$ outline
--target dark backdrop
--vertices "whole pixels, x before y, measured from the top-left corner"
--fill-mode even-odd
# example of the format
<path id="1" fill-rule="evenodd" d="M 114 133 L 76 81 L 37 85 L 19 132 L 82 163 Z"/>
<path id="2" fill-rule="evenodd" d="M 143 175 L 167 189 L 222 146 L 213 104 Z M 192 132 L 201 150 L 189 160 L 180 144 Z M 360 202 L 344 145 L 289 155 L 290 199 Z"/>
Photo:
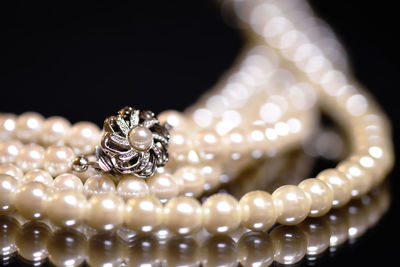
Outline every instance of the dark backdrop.
<path id="1" fill-rule="evenodd" d="M 1 29 L 0 72 L 0 111 L 20 113 L 29 110 L 38 111 L 46 116 L 57 115 L 66 116 L 70 121 L 89 120 L 101 124 L 104 118 L 124 105 L 133 105 L 140 108 L 149 108 L 157 112 L 171 108 L 181 110 L 194 101 L 202 93 L 215 83 L 220 74 L 230 66 L 242 45 L 240 34 L 223 23 L 219 9 L 210 1 L 183 1 L 113 1 L 89 2 L 78 4 L 63 2 L 45 4 L 34 1 L 21 2 L 15 1 L 5 7 L 4 0 L 0 5 Z M 399 82 L 400 52 L 398 17 L 394 4 L 371 1 L 311 1 L 314 8 L 334 29 L 345 45 L 352 60 L 356 77 L 369 89 L 392 119 L 395 138 L 399 125 L 399 106 L 397 94 Z M 393 201 L 391 210 L 376 227 L 369 231 L 355 245 L 347 245 L 336 257 L 323 260 L 321 265 L 338 266 L 370 266 L 374 264 L 396 262 L 398 253 L 399 241 L 397 214 L 399 210 L 398 199 L 398 169 L 390 177 Z"/>

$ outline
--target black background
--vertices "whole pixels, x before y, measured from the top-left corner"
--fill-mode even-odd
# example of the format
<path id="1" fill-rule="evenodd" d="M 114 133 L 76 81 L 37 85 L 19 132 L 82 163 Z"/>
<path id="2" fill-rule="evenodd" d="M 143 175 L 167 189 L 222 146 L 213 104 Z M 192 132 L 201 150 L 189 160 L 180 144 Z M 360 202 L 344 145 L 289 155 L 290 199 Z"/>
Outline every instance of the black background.
<path id="1" fill-rule="evenodd" d="M 220 75 L 230 66 L 242 45 L 240 34 L 234 29 L 224 24 L 218 6 L 211 1 L 139 1 L 88 2 L 77 4 L 62 2 L 47 4 L 34 2 L 13 2 L 6 7 L 3 1 L 0 7 L 1 24 L 0 77 L 0 111 L 19 113 L 29 110 L 37 111 L 46 116 L 59 115 L 67 117 L 70 121 L 89 120 L 101 125 L 103 119 L 125 105 L 151 109 L 157 113 L 166 109 L 183 109 L 195 101 L 198 96 L 212 86 Z M 345 46 L 352 61 L 355 75 L 374 95 L 393 122 L 395 143 L 399 124 L 399 99 L 397 95 L 400 81 L 400 48 L 397 10 L 392 3 L 371 1 L 314 1 L 310 3 L 325 21 L 332 26 Z M 346 244 L 334 258 L 326 257 L 319 263 L 323 266 L 372 266 L 376 265 L 395 266 L 398 260 L 400 236 L 397 215 L 399 211 L 398 184 L 399 173 L 396 167 L 390 177 L 393 201 L 391 209 L 378 225 L 369 231 L 354 245 Z"/>

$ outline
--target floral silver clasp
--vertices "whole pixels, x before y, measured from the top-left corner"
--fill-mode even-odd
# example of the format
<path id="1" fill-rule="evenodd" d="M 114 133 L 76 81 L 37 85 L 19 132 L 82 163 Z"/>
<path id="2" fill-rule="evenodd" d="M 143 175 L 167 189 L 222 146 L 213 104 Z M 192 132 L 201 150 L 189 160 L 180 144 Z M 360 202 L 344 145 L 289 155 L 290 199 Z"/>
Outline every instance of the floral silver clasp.
<path id="1" fill-rule="evenodd" d="M 161 125 L 153 112 L 146 110 L 141 111 L 130 107 L 125 107 L 119 111 L 117 115 L 106 118 L 104 125 L 104 131 L 101 142 L 101 145 L 96 147 L 97 167 L 103 171 L 118 174 L 132 174 L 144 178 L 152 176 L 158 167 L 165 166 L 168 161 L 168 144 L 170 137 L 168 129 L 168 125 Z M 74 170 L 78 169 L 79 165 L 82 164 L 82 157 L 79 161 L 77 158 L 74 164 Z"/>

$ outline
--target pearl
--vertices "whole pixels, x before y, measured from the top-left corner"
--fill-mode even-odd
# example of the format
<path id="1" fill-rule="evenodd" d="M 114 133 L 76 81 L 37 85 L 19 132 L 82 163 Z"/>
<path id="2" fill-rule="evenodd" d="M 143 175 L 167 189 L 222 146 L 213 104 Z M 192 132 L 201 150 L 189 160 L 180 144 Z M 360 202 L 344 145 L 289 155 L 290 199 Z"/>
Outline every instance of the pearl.
<path id="1" fill-rule="evenodd" d="M 275 222 L 277 218 L 273 202 L 272 197 L 269 193 L 262 191 L 254 191 L 246 194 L 240 199 L 239 204 L 241 210 L 242 218 L 242 225 L 254 231 L 264 231 L 270 228 Z"/>
<path id="2" fill-rule="evenodd" d="M 114 193 L 116 189 L 114 183 L 110 178 L 105 175 L 95 175 L 86 180 L 85 184 L 83 189 L 86 196 L 90 197 L 94 195 L 109 193 Z"/>
<path id="3" fill-rule="evenodd" d="M 70 122 L 66 119 L 62 117 L 58 117 L 57 116 L 53 117 L 47 118 L 43 125 L 43 128 L 41 132 L 41 141 L 43 145 L 47 146 L 55 144 L 64 144 L 65 137 L 66 138 L 69 134 L 69 133 L 71 126 Z"/>
<path id="4" fill-rule="evenodd" d="M 40 136 L 40 132 L 43 126 L 44 121 L 44 117 L 41 115 L 37 113 L 33 112 L 28 112 L 21 114 L 18 118 L 16 122 L 16 130 L 15 128 L 16 137 L 22 141 L 23 142 L 37 142 Z"/>
<path id="5" fill-rule="evenodd" d="M 130 143 L 133 148 L 140 151 L 147 151 L 153 144 L 153 137 L 152 133 L 148 128 L 139 126 L 134 128 L 129 132 L 128 137 Z"/>
<path id="6" fill-rule="evenodd" d="M 149 188 L 151 194 L 160 199 L 160 201 L 164 202 L 170 199 L 179 195 L 180 190 L 180 186 L 177 179 L 174 179 L 171 174 L 165 173 L 160 173 L 162 174 L 157 174 L 147 179 L 147 184 Z"/>
<path id="7" fill-rule="evenodd" d="M 1 164 L 0 167 L 0 174 L 6 174 L 11 176 L 18 180 L 21 180 L 24 174 L 23 173 L 21 169 L 16 166 L 12 164 L 8 163 L 9 164 Z"/>
<path id="8" fill-rule="evenodd" d="M 86 155 L 94 152 L 95 148 L 100 142 L 101 132 L 98 126 L 90 122 L 78 122 L 73 125 L 70 131 L 70 133 L 67 139 L 67 143 L 71 146 L 76 154 L 82 154 Z"/>
<path id="9" fill-rule="evenodd" d="M 303 221 L 307 216 L 310 210 L 311 203 L 304 192 L 297 186 L 293 185 L 285 185 L 280 187 L 273 192 L 272 197 L 275 208 L 277 215 L 277 220 L 280 224 L 289 225 L 294 225 L 299 223 Z"/>
<path id="10" fill-rule="evenodd" d="M 19 152 L 19 153 L 16 157 L 15 162 L 16 160 L 16 165 L 21 168 L 22 171 L 25 172 L 42 167 L 45 151 L 43 147 L 39 145 L 35 144 L 28 144 L 23 147 Z"/>
<path id="11" fill-rule="evenodd" d="M 238 202 L 235 198 L 230 195 L 221 193 L 210 196 L 202 205 L 202 210 L 203 224 L 207 231 L 211 233 L 216 235 L 225 234 L 231 233 L 239 227 L 241 221 L 241 217 L 240 210 Z"/>
<path id="12" fill-rule="evenodd" d="M 210 160 L 214 160 L 219 156 L 221 149 L 221 137 L 214 132 L 216 131 L 208 130 L 201 130 L 203 131 L 197 133 L 195 137 L 194 142 L 196 149 L 199 153 L 201 158 L 206 161 Z"/>
<path id="13" fill-rule="evenodd" d="M 9 175 L 5 174 L 0 174 L 0 214 L 1 214 L 14 210 L 14 206 L 12 197 L 18 185 L 18 181 L 13 177 Z"/>
<path id="14" fill-rule="evenodd" d="M 350 201 L 351 197 L 352 186 L 350 180 L 342 173 L 335 169 L 328 169 L 321 172 L 317 175 L 317 179 L 319 179 L 327 183 L 331 188 L 333 192 L 333 198 L 332 207 L 336 208 L 341 207 L 348 203 Z"/>
<path id="15" fill-rule="evenodd" d="M 44 155 L 44 167 L 52 176 L 56 176 L 62 173 L 68 172 L 71 168 L 73 159 L 76 157 L 72 149 L 66 146 L 58 145 L 54 145 L 47 148 Z"/>
<path id="16" fill-rule="evenodd" d="M 200 167 L 200 172 L 204 178 L 205 181 L 204 186 L 204 191 L 211 191 L 216 189 L 220 184 L 220 177 L 222 173 L 222 169 L 220 165 L 219 164 L 215 162 L 216 163 L 208 163 Z"/>
<path id="17" fill-rule="evenodd" d="M 172 199 L 168 201 L 163 210 L 164 216 L 164 221 L 167 228 L 171 231 L 176 234 L 183 235 L 188 235 L 199 231 L 202 225 L 201 214 L 201 205 L 199 201 L 193 198 L 187 197 L 178 197 Z"/>
<path id="18" fill-rule="evenodd" d="M 33 170 L 32 170 L 25 174 L 22 180 L 22 183 L 37 182 L 39 182 L 47 186 L 51 186 L 53 182 L 53 179 L 51 175 L 47 172 L 43 170 L 37 169 Z"/>
<path id="19" fill-rule="evenodd" d="M 188 126 L 188 122 L 186 121 L 186 117 L 180 112 L 173 110 L 167 110 L 165 111 L 164 111 L 158 115 L 158 118 L 161 124 L 169 123 L 168 124 L 175 130 L 179 129 L 182 130 L 186 130 Z"/>
<path id="20" fill-rule="evenodd" d="M 331 209 L 333 200 L 333 191 L 324 181 L 313 178 L 311 178 L 303 181 L 299 184 L 299 188 L 301 188 L 311 202 L 310 210 L 308 215 L 311 217 L 317 217 L 325 215 Z"/>
<path id="21" fill-rule="evenodd" d="M 63 173 L 55 178 L 53 181 L 53 190 L 58 191 L 71 190 L 79 192 L 83 191 L 83 184 L 80 178 L 75 175 L 68 173 Z"/>
<path id="22" fill-rule="evenodd" d="M 58 226 L 63 227 L 73 227 L 79 225 L 84 221 L 85 217 L 86 198 L 82 193 L 70 190 L 66 191 L 60 191 L 52 193 L 46 202 L 46 213 L 51 222 Z"/>
<path id="23" fill-rule="evenodd" d="M 23 146 L 21 142 L 17 140 L 4 140 L 0 141 L 0 163 L 13 163 L 21 150 Z"/>
<path id="24" fill-rule="evenodd" d="M 142 197 L 149 194 L 149 188 L 144 179 L 138 177 L 127 175 L 121 179 L 117 186 L 117 191 L 118 195 L 122 197 L 125 201 L 132 197 Z"/>
<path id="25" fill-rule="evenodd" d="M 130 229 L 140 233 L 154 232 L 161 226 L 163 219 L 163 207 L 160 201 L 153 196 L 149 195 L 144 197 L 136 198 L 131 198 L 126 204 L 124 219 L 126 226 Z"/>
<path id="26" fill-rule="evenodd" d="M 346 175 L 346 176 L 350 181 L 352 188 L 351 194 L 354 198 L 363 196 L 371 189 L 373 180 L 372 181 L 372 176 L 370 172 L 364 168 L 358 163 L 353 161 L 348 160 L 340 163 L 337 167 L 338 170 Z"/>
<path id="27" fill-rule="evenodd" d="M 27 219 L 30 220 L 37 220 L 45 218 L 45 207 L 44 205 L 47 198 L 48 192 L 48 188 L 43 184 L 39 182 L 31 182 L 21 186 L 21 187 L 16 190 L 14 198 L 14 204 L 19 213 Z"/>
<path id="28" fill-rule="evenodd" d="M 15 114 L 11 114 L 9 113 L 7 114 L 0 114 L 0 139 L 4 140 L 5 139 L 11 138 L 14 134 L 15 129 L 16 127 L 16 123 L 17 117 Z"/>
<path id="29" fill-rule="evenodd" d="M 169 153 L 174 161 L 179 162 L 183 162 L 187 159 L 188 153 L 188 152 L 191 148 L 191 145 L 188 138 L 186 133 L 174 130 L 171 133 L 171 137 L 169 143 L 168 149 Z"/>
<path id="30" fill-rule="evenodd" d="M 122 226 L 123 222 L 124 210 L 124 204 L 123 200 L 119 197 L 113 194 L 106 193 L 104 194 L 93 195 L 88 202 L 87 212 L 87 216 L 88 225 L 99 231 L 103 231 L 107 232 L 115 230 Z"/>
<path id="31" fill-rule="evenodd" d="M 191 166 L 184 166 L 176 170 L 176 171 L 173 176 L 176 180 L 177 179 L 181 186 L 181 191 L 180 189 L 181 194 L 183 194 L 187 196 L 191 196 L 195 197 L 199 196 L 203 192 L 204 182 L 204 178 L 201 174 L 198 168 Z"/>

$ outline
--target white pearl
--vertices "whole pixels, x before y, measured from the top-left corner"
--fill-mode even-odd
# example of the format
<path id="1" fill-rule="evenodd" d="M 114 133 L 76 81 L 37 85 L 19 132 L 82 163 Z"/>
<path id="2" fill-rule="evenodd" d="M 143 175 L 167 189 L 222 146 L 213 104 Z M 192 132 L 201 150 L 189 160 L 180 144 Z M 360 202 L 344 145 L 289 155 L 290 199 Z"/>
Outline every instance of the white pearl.
<path id="1" fill-rule="evenodd" d="M 64 173 L 70 170 L 71 168 L 72 162 L 75 157 L 75 155 L 71 148 L 70 148 L 66 146 L 54 145 L 49 147 L 48 147 L 45 153 L 44 158 L 44 167 L 51 175 L 56 176 L 62 173 Z"/>
<path id="2" fill-rule="evenodd" d="M 153 139 L 152 132 L 148 129 L 146 127 L 142 127 L 138 126 L 131 130 L 128 137 L 129 141 L 133 148 L 137 150 L 144 151 L 148 150 L 152 145 L 153 143 Z"/>
<path id="3" fill-rule="evenodd" d="M 34 169 L 41 168 L 43 164 L 44 155 L 45 151 L 43 147 L 39 145 L 35 144 L 30 144 L 25 146 L 20 150 L 20 151 L 18 155 L 15 160 L 18 167 L 20 167 L 23 172 L 26 172 Z"/>
<path id="4" fill-rule="evenodd" d="M 39 182 L 42 183 L 47 186 L 51 186 L 53 182 L 53 179 L 51 175 L 47 172 L 43 170 L 38 169 L 34 169 L 25 174 L 22 180 L 23 183 L 35 182 Z"/>
<path id="5" fill-rule="evenodd" d="M 113 181 L 108 177 L 104 175 L 96 175 L 87 179 L 85 183 L 83 188 L 84 192 L 87 196 L 88 197 L 92 197 L 90 196 L 94 195 L 109 193 L 114 193 L 116 189 L 115 190 L 115 185 Z"/>
<path id="6" fill-rule="evenodd" d="M 14 134 L 15 129 L 16 125 L 16 121 L 17 119 L 16 115 L 12 114 L 0 114 L 0 139 L 6 139 L 12 137 Z"/>
<path id="7" fill-rule="evenodd" d="M 145 196 L 149 194 L 149 190 L 148 186 L 144 180 L 144 179 L 132 176 L 127 176 L 123 178 L 122 178 L 118 184 L 117 187 L 117 192 L 126 202 L 129 198 L 134 197 L 141 197 Z"/>
<path id="8" fill-rule="evenodd" d="M 18 180 L 21 180 L 24 174 L 23 173 L 21 169 L 14 165 L 10 163 L 6 164 L 1 164 L 0 167 L 0 174 L 6 174 L 11 176 Z"/>
<path id="9" fill-rule="evenodd" d="M 9 211 L 14 210 L 13 202 L 12 200 L 12 196 L 14 193 L 18 185 L 18 181 L 13 177 L 9 175 L 5 174 L 0 174 L 0 214 L 4 212 L 8 212 Z"/>
<path id="10" fill-rule="evenodd" d="M 68 173 L 63 173 L 55 178 L 53 182 L 53 188 L 55 191 L 59 191 L 72 190 L 80 192 L 83 190 L 83 184 L 80 178 L 75 175 Z"/>
<path id="11" fill-rule="evenodd" d="M 40 132 L 43 126 L 44 119 L 43 116 L 37 113 L 33 112 L 28 112 L 21 114 L 18 118 L 16 122 L 16 130 L 15 128 L 17 138 L 24 142 L 37 141 L 40 135 Z"/>
<path id="12" fill-rule="evenodd" d="M 50 117 L 44 122 L 43 127 L 41 134 L 41 140 L 44 145 L 47 146 L 54 144 L 63 144 L 65 138 L 69 133 L 71 126 L 70 122 L 64 118 L 62 117 Z"/>
<path id="13" fill-rule="evenodd" d="M 90 122 L 78 122 L 72 126 L 67 142 L 73 149 L 76 154 L 84 154 L 86 155 L 94 152 L 95 147 L 99 144 L 101 131 L 98 126 Z"/>
<path id="14" fill-rule="evenodd" d="M 17 140 L 5 140 L 0 142 L 0 163 L 13 163 L 16 157 L 19 153 L 23 146 L 21 142 Z"/>

